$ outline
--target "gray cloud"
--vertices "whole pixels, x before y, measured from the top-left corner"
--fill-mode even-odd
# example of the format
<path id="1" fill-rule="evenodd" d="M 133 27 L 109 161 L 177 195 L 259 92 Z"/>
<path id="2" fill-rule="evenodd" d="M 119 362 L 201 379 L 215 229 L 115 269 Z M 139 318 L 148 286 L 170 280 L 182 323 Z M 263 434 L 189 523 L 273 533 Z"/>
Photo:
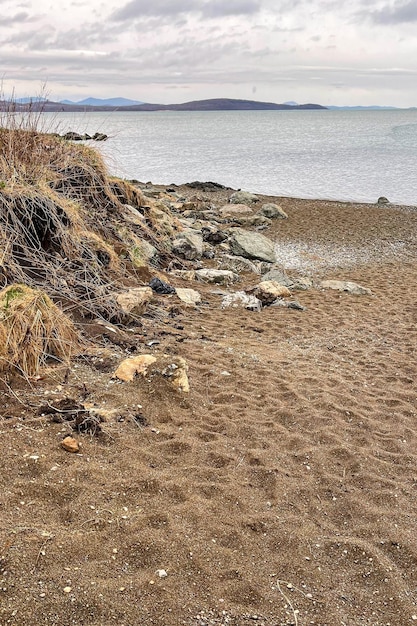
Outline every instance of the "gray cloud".
<path id="1" fill-rule="evenodd" d="M 221 17 L 233 15 L 250 15 L 258 12 L 260 8 L 260 4 L 259 0 L 227 0 L 226 2 L 223 0 L 212 0 L 212 1 L 204 3 L 201 9 L 203 17 Z"/>
<path id="2" fill-rule="evenodd" d="M 371 19 L 376 23 L 388 25 L 406 23 L 413 23 L 417 21 L 417 4 L 415 0 L 411 0 L 406 3 L 396 2 L 391 5 L 386 5 L 379 10 L 375 11 L 370 14 Z"/>
<path id="3" fill-rule="evenodd" d="M 212 18 L 236 15 L 248 15 L 256 13 L 260 10 L 260 0 L 218 0 L 154 0 L 152 3 L 147 0 L 132 0 L 123 7 L 112 14 L 110 18 L 114 21 L 125 21 L 158 16 L 163 17 L 171 17 L 186 13 L 198 13 L 207 18 Z"/>
<path id="4" fill-rule="evenodd" d="M 199 4 L 198 0 L 155 0 L 151 2 L 148 0 L 132 0 L 120 9 L 116 11 L 111 15 L 111 19 L 115 21 L 122 21 L 138 19 L 145 17 L 166 16 L 174 16 L 186 12 L 195 11 Z"/>
<path id="5" fill-rule="evenodd" d="M 14 24 L 29 22 L 35 21 L 37 18 L 34 16 L 32 16 L 28 13 L 23 11 L 11 16 L 7 17 L 3 16 L 0 22 L 0 27 L 13 25 Z"/>

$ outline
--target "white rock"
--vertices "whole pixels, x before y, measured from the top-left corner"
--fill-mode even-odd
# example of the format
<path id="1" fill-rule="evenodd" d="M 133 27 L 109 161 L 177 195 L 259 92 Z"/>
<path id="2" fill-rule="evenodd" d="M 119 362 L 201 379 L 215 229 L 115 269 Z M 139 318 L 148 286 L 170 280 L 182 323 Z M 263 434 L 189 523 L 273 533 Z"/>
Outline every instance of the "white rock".
<path id="1" fill-rule="evenodd" d="M 192 306 L 194 306 L 201 303 L 201 296 L 199 292 L 193 289 L 187 288 L 176 288 L 176 293 L 180 300 L 186 304 Z"/>
<path id="2" fill-rule="evenodd" d="M 329 289 L 341 291 L 346 292 L 350 294 L 357 295 L 372 295 L 372 291 L 369 289 L 350 281 L 334 280 L 323 280 L 319 286 L 323 289 Z"/>

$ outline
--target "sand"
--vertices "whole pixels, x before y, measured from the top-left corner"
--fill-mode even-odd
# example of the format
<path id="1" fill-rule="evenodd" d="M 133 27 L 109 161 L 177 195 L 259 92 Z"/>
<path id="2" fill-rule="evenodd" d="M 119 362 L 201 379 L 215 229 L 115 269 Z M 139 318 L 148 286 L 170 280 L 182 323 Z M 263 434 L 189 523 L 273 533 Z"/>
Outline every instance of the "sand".
<path id="1" fill-rule="evenodd" d="M 12 393 L 3 386 L 0 428 L 0 624 L 44 624 L 200 626 L 213 624 L 285 626 L 405 625 L 417 620 L 417 503 L 416 278 L 417 210 L 402 207 L 365 205 L 278 198 L 290 218 L 277 221 L 265 234 L 277 240 L 279 258 L 292 275 L 355 281 L 372 290 L 372 296 L 357 296 L 315 288 L 295 294 L 305 311 L 268 307 L 259 312 L 220 308 L 221 296 L 215 287 L 171 279 L 173 285 L 198 288 L 204 300 L 198 309 L 184 308 L 174 296 L 159 296 L 162 307 L 143 319 L 143 327 L 131 339 L 142 353 L 181 355 L 189 363 L 190 394 L 173 393 L 167 384 L 141 378 L 127 384 L 111 380 L 112 371 L 129 352 L 128 344 L 117 346 L 102 338 L 96 351 L 85 349 L 67 373 L 57 366 L 27 385 L 15 380 Z M 102 436 L 79 435 L 81 454 L 65 453 L 59 443 L 72 429 L 37 413 L 39 405 L 67 397 L 115 410 L 104 424 Z M 169 303 L 170 317 L 162 316 Z"/>

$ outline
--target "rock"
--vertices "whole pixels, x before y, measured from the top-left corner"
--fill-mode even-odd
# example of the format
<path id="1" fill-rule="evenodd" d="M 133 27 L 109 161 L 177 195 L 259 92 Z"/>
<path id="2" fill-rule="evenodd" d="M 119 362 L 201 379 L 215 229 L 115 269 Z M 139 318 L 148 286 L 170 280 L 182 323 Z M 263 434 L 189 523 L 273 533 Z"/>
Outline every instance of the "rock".
<path id="1" fill-rule="evenodd" d="M 221 306 L 222 309 L 231 307 L 232 308 L 244 308 L 248 310 L 255 311 L 261 311 L 262 307 L 261 301 L 253 295 L 249 295 L 243 291 L 240 291 L 227 295 L 223 298 Z"/>
<path id="2" fill-rule="evenodd" d="M 318 285 L 323 289 L 329 289 L 341 291 L 346 292 L 350 294 L 357 295 L 372 295 L 372 291 L 369 289 L 350 281 L 332 280 L 324 280 Z"/>
<path id="3" fill-rule="evenodd" d="M 216 191 L 226 189 L 228 188 L 218 183 L 213 182 L 209 181 L 205 182 L 198 181 L 194 181 L 190 183 L 186 183 L 186 186 L 191 188 L 196 189 L 203 191 Z"/>
<path id="4" fill-rule="evenodd" d="M 66 436 L 61 442 L 61 447 L 66 451 L 72 453 L 78 453 L 80 449 L 80 447 L 78 441 L 74 438 L 70 436 Z"/>
<path id="5" fill-rule="evenodd" d="M 216 255 L 215 249 L 209 244 L 205 242 L 203 245 L 203 258 L 208 259 L 214 259 Z"/>
<path id="6" fill-rule="evenodd" d="M 379 197 L 377 201 L 377 204 L 381 204 L 383 205 L 388 204 L 390 203 L 388 199 L 385 197 Z"/>
<path id="7" fill-rule="evenodd" d="M 161 374 L 164 378 L 168 379 L 173 388 L 180 392 L 187 393 L 189 392 L 188 368 L 188 364 L 182 357 L 167 355 L 160 355 L 153 367 L 152 375 Z"/>
<path id="8" fill-rule="evenodd" d="M 113 378 L 117 378 L 125 382 L 132 382 L 136 375 L 145 375 L 149 366 L 155 363 L 156 359 L 155 355 L 143 354 L 123 360 L 119 365 L 113 375 Z"/>
<path id="9" fill-rule="evenodd" d="M 208 224 L 203 226 L 201 230 L 203 239 L 203 241 L 212 244 L 216 245 L 221 243 L 227 239 L 227 235 L 212 224 Z"/>
<path id="10" fill-rule="evenodd" d="M 300 277 L 296 279 L 295 280 L 293 284 L 292 289 L 297 290 L 307 290 L 313 287 L 313 280 L 309 277 Z"/>
<path id="11" fill-rule="evenodd" d="M 204 282 L 221 284 L 225 284 L 234 282 L 238 280 L 238 275 L 233 272 L 229 270 L 205 269 L 198 269 L 195 273 L 197 279 Z"/>
<path id="12" fill-rule="evenodd" d="M 260 214 L 254 214 L 256 215 L 245 216 L 239 217 L 234 219 L 233 221 L 243 226 L 253 226 L 259 229 L 263 229 L 268 227 L 272 224 L 272 220 Z"/>
<path id="13" fill-rule="evenodd" d="M 259 202 L 259 198 L 256 195 L 249 192 L 241 191 L 237 191 L 232 194 L 229 199 L 229 202 L 233 204 L 249 204 Z"/>
<path id="14" fill-rule="evenodd" d="M 193 289 L 187 288 L 177 288 L 176 293 L 180 300 L 186 304 L 186 305 L 195 306 L 201 302 L 201 296 L 199 292 Z"/>
<path id="15" fill-rule="evenodd" d="M 225 205 L 219 209 L 219 213 L 222 218 L 232 218 L 245 216 L 253 214 L 253 209 L 245 204 L 238 204 L 236 203 L 231 205 Z"/>
<path id="16" fill-rule="evenodd" d="M 164 354 L 156 356 L 148 354 L 145 354 L 123 360 L 113 375 L 113 378 L 117 378 L 125 382 L 132 382 L 137 375 L 146 376 L 152 378 L 157 375 L 161 375 L 168 379 L 174 389 L 185 393 L 189 393 L 189 383 L 187 374 L 188 370 L 188 365 L 185 360 L 181 357 Z"/>
<path id="17" fill-rule="evenodd" d="M 159 277 L 153 277 L 149 283 L 149 285 L 154 292 L 158 294 L 172 294 L 176 292 L 175 288 L 158 278 Z"/>
<path id="18" fill-rule="evenodd" d="M 96 132 L 92 137 L 93 140 L 98 141 L 103 141 L 107 140 L 108 136 L 106 134 L 102 133 Z"/>
<path id="19" fill-rule="evenodd" d="M 181 270 L 177 269 L 175 270 L 171 270 L 170 273 L 171 274 L 182 279 L 182 280 L 189 281 L 194 281 L 196 278 L 195 270 Z"/>
<path id="20" fill-rule="evenodd" d="M 172 248 L 173 253 L 187 260 L 194 260 L 202 258 L 203 250 L 203 240 L 202 235 L 195 231 L 191 230 L 187 230 L 178 234 L 177 238 L 173 241 Z"/>
<path id="21" fill-rule="evenodd" d="M 262 276 L 262 281 L 274 281 L 286 287 L 291 288 L 293 287 L 293 281 L 281 267 L 273 266 Z"/>
<path id="22" fill-rule="evenodd" d="M 257 259 L 273 263 L 276 261 L 276 256 L 273 242 L 262 234 L 247 231 L 243 229 L 237 228 L 232 232 L 230 239 L 230 247 L 233 253 L 239 256 L 251 259 Z"/>
<path id="23" fill-rule="evenodd" d="M 305 307 L 301 305 L 298 301 L 292 300 L 294 301 L 287 301 L 283 299 L 279 299 L 274 302 L 273 302 L 271 306 L 278 306 L 301 311 L 305 310 Z"/>
<path id="24" fill-rule="evenodd" d="M 149 287 L 131 288 L 127 291 L 115 295 L 115 298 L 121 309 L 126 319 L 140 317 L 146 310 L 148 305 L 153 297 L 153 290 Z"/>
<path id="25" fill-rule="evenodd" d="M 288 297 L 292 295 L 288 288 L 280 284 L 275 281 L 263 281 L 251 289 L 245 292 L 252 294 L 261 301 L 264 306 L 267 306 L 271 304 L 279 298 Z"/>
<path id="26" fill-rule="evenodd" d="M 267 203 L 262 206 L 259 212 L 266 217 L 272 219 L 286 219 L 289 217 L 282 208 L 278 205 L 271 203 Z"/>
<path id="27" fill-rule="evenodd" d="M 224 255 L 221 260 L 220 264 L 219 269 L 225 270 L 229 270 L 235 273 L 246 272 L 259 273 L 256 267 L 250 260 L 243 257 L 230 255 Z"/>
<path id="28" fill-rule="evenodd" d="M 69 131 L 62 136 L 63 139 L 71 141 L 83 141 L 84 139 L 84 135 L 71 131 Z"/>

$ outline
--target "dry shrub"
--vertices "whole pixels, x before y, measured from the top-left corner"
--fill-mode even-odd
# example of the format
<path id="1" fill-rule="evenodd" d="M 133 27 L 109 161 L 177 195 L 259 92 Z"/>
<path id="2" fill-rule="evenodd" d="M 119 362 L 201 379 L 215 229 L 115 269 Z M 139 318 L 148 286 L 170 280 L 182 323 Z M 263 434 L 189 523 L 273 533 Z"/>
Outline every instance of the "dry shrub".
<path id="1" fill-rule="evenodd" d="M 52 301 L 44 292 L 30 288 L 22 284 L 13 284 L 0 291 L 0 334 L 4 335 L 2 343 L 4 347 L 0 360 L 0 366 L 2 370 L 17 370 L 22 374 L 28 376 L 35 375 L 50 357 L 60 361 L 67 362 L 79 344 L 78 334 L 72 322 Z"/>
<path id="2" fill-rule="evenodd" d="M 110 294 L 124 287 L 128 273 L 136 273 L 135 265 L 126 250 L 131 244 L 131 238 L 123 235 L 127 211 L 124 205 L 131 204 L 139 210 L 141 219 L 129 223 L 129 228 L 136 237 L 152 244 L 159 252 L 159 261 L 168 264 L 170 260 L 169 235 L 179 227 L 165 207 L 145 206 L 143 194 L 126 181 L 118 181 L 108 176 L 101 155 L 94 149 L 67 141 L 59 137 L 37 132 L 32 128 L 17 128 L 12 126 L 0 129 L 0 287 L 16 283 L 24 283 L 31 287 L 43 289 L 54 299 L 86 316 L 117 320 L 117 307 Z"/>

